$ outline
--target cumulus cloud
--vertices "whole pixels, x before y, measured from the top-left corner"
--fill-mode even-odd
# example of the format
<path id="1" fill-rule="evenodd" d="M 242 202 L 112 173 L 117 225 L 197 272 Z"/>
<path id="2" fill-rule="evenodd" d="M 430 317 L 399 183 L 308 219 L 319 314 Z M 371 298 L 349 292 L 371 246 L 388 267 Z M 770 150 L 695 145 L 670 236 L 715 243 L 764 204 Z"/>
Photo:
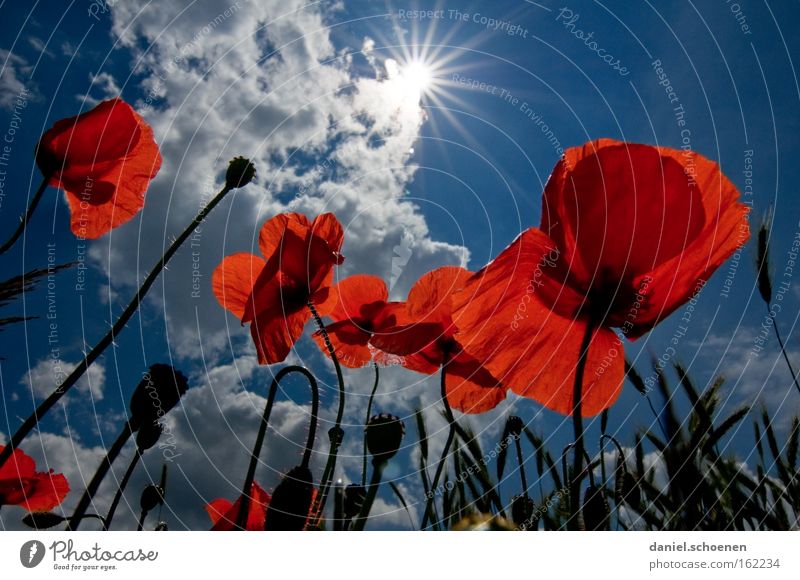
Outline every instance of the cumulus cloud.
<path id="1" fill-rule="evenodd" d="M 33 90 L 25 81 L 30 75 L 31 71 L 31 67 L 25 59 L 4 49 L 0 49 L 0 107 L 9 111 L 13 110 L 17 103 L 21 94 L 26 99 L 31 98 L 31 94 Z"/>
<path id="2" fill-rule="evenodd" d="M 37 399 L 44 399 L 52 393 L 75 368 L 77 364 L 47 357 L 40 360 L 20 379 L 19 384 L 30 390 Z M 90 394 L 93 400 L 98 401 L 103 400 L 105 383 L 105 369 L 101 363 L 94 363 L 78 382 L 76 386 L 77 391 L 86 394 Z"/>

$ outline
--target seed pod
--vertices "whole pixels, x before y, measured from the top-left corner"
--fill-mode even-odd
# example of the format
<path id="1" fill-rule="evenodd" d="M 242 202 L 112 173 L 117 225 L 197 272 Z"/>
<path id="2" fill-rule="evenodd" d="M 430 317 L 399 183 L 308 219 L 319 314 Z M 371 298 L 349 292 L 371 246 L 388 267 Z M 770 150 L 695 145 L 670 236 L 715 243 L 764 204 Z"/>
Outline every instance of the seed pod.
<path id="1" fill-rule="evenodd" d="M 342 443 L 344 436 L 344 430 L 340 427 L 335 426 L 328 430 L 328 434 L 331 445 L 338 447 Z"/>
<path id="2" fill-rule="evenodd" d="M 251 161 L 241 156 L 238 156 L 231 160 L 226 172 L 226 187 L 233 189 L 242 187 L 248 184 L 256 176 L 256 170 Z"/>
<path id="3" fill-rule="evenodd" d="M 266 513 L 265 530 L 280 531 L 299 531 L 305 528 L 315 494 L 312 475 L 308 467 L 298 466 L 291 469 L 284 477 L 273 493 Z"/>
<path id="4" fill-rule="evenodd" d="M 153 531 L 168 531 L 168 526 L 167 522 L 163 521 L 160 521 L 156 526 Z"/>
<path id="5" fill-rule="evenodd" d="M 607 530 L 609 526 L 610 510 L 605 496 L 604 489 L 589 485 L 584 495 L 584 502 L 582 512 L 585 529 L 591 531 L 600 531 Z"/>
<path id="6" fill-rule="evenodd" d="M 390 414 L 379 414 L 370 418 L 365 427 L 367 446 L 375 461 L 386 461 L 395 455 L 399 449 L 404 435 L 404 423 L 397 417 Z"/>
<path id="7" fill-rule="evenodd" d="M 366 487 L 356 484 L 350 484 L 345 488 L 344 495 L 344 515 L 346 519 L 351 519 L 357 515 L 360 511 L 366 496 Z"/>
<path id="8" fill-rule="evenodd" d="M 536 506 L 534 501 L 526 494 L 524 495 L 517 495 L 512 498 L 511 513 L 513 522 L 518 529 L 525 530 L 536 529 L 536 523 L 539 517 L 534 517 L 536 512 Z"/>
<path id="9" fill-rule="evenodd" d="M 143 489 L 140 500 L 140 506 L 143 511 L 148 512 L 152 511 L 154 508 L 163 503 L 164 497 L 164 491 L 159 485 L 149 484 Z"/>
<path id="10" fill-rule="evenodd" d="M 137 448 L 140 453 L 153 447 L 158 441 L 163 431 L 163 426 L 158 422 L 153 423 L 144 423 L 139 429 L 136 436 L 136 442 Z"/>
<path id="11" fill-rule="evenodd" d="M 137 430 L 144 424 L 157 422 L 176 405 L 188 388 L 188 383 L 186 377 L 169 364 L 153 364 L 134 390 L 130 403 L 131 413 L 130 421 L 132 429 Z"/>
<path id="12" fill-rule="evenodd" d="M 27 526 L 34 529 L 48 529 L 67 521 L 67 518 L 51 512 L 31 512 L 22 519 L 22 522 Z"/>
<path id="13" fill-rule="evenodd" d="M 522 432 L 524 427 L 524 423 L 522 419 L 518 416 L 513 415 L 508 417 L 507 422 L 507 427 L 509 435 L 515 438 L 519 438 Z"/>

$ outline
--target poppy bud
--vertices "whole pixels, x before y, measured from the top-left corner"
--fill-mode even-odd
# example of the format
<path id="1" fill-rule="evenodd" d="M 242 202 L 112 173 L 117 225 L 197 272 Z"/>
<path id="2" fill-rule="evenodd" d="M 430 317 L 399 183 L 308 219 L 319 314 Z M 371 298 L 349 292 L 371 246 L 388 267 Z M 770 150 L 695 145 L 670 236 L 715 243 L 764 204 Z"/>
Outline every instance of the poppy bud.
<path id="1" fill-rule="evenodd" d="M 386 461 L 395 455 L 399 449 L 404 435 L 404 423 L 397 417 L 390 414 L 378 414 L 369 419 L 365 428 L 367 447 L 375 461 Z"/>
<path id="2" fill-rule="evenodd" d="M 186 377 L 169 364 L 153 364 L 136 387 L 130 401 L 131 415 L 130 420 L 132 429 L 137 430 L 143 423 L 154 423 L 176 406 L 180 399 L 187 390 L 188 384 Z"/>
<path id="3" fill-rule="evenodd" d="M 152 423 L 144 423 L 138 430 L 136 438 L 137 451 L 142 452 L 153 447 L 158 441 L 163 431 L 162 425 L 158 422 Z"/>
<path id="4" fill-rule="evenodd" d="M 140 500 L 140 506 L 143 511 L 148 512 L 152 510 L 159 505 L 163 503 L 164 497 L 164 491 L 161 486 L 157 485 L 149 484 L 143 490 Z"/>
<path id="5" fill-rule="evenodd" d="M 342 443 L 344 436 L 344 430 L 340 427 L 335 426 L 328 430 L 328 434 L 331 445 L 338 447 Z"/>
<path id="6" fill-rule="evenodd" d="M 519 438 L 521 434 L 524 427 L 524 424 L 521 418 L 517 416 L 509 416 L 507 420 L 507 429 L 509 434 L 515 438 Z"/>
<path id="7" fill-rule="evenodd" d="M 604 493 L 604 489 L 599 489 L 593 485 L 589 485 L 584 495 L 584 503 L 582 513 L 583 517 L 584 529 L 591 531 L 600 531 L 607 530 L 609 525 L 610 509 Z"/>
<path id="8" fill-rule="evenodd" d="M 272 531 L 299 531 L 304 530 L 315 494 L 312 475 L 308 467 L 296 466 L 289 471 L 274 491 L 266 513 L 265 530 Z"/>
<path id="9" fill-rule="evenodd" d="M 366 487 L 356 484 L 350 484 L 345 488 L 344 495 L 344 514 L 346 519 L 351 519 L 359 513 L 362 507 L 366 494 Z"/>
<path id="10" fill-rule="evenodd" d="M 625 472 L 622 479 L 621 492 L 621 499 L 633 507 L 638 507 L 641 502 L 641 492 L 638 484 L 634 476 L 630 472 Z"/>
<path id="11" fill-rule="evenodd" d="M 233 189 L 242 187 L 248 184 L 255 176 L 256 170 L 251 161 L 241 156 L 238 156 L 230 161 L 226 174 L 226 187 Z"/>
<path id="12" fill-rule="evenodd" d="M 36 529 L 46 529 L 51 528 L 61 523 L 65 522 L 68 519 L 52 512 L 32 512 L 25 516 L 21 521 L 28 527 Z"/>
<path id="13" fill-rule="evenodd" d="M 522 530 L 535 529 L 535 524 L 538 518 L 533 518 L 536 511 L 536 506 L 533 500 L 528 495 L 518 495 L 513 497 L 512 501 L 511 510 L 512 519 L 517 528 Z"/>
<path id="14" fill-rule="evenodd" d="M 156 526 L 153 531 L 168 531 L 168 526 L 167 522 L 163 521 L 160 521 Z"/>

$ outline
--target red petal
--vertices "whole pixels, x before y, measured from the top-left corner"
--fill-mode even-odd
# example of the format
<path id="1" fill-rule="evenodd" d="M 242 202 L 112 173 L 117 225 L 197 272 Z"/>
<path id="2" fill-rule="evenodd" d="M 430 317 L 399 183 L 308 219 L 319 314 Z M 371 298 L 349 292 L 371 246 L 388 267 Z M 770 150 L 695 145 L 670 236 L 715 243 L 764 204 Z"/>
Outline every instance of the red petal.
<path id="1" fill-rule="evenodd" d="M 330 311 L 330 316 L 334 321 L 349 320 L 361 320 L 366 319 L 373 323 L 388 299 L 388 291 L 385 283 L 380 277 L 369 275 L 354 275 L 342 280 L 332 288 L 336 298 L 336 306 Z"/>
<path id="2" fill-rule="evenodd" d="M 467 279 L 473 274 L 467 270 L 459 267 L 448 266 L 436 269 L 423 275 L 412 287 L 408 294 L 407 306 L 410 318 L 420 322 L 442 323 L 446 329 L 450 323 L 452 310 L 451 295 L 462 288 Z"/>
<path id="3" fill-rule="evenodd" d="M 0 468 L 0 481 L 5 480 L 17 480 L 23 478 L 29 478 L 34 476 L 36 467 L 34 460 L 19 449 L 15 449 L 9 458 Z M 0 453 L 4 450 L 5 446 L 0 445 Z"/>
<path id="4" fill-rule="evenodd" d="M 209 515 L 213 524 L 211 531 L 233 531 L 241 505 L 242 498 L 240 497 L 233 503 L 225 499 L 217 499 L 206 505 L 205 509 Z M 248 514 L 245 529 L 249 531 L 263 531 L 265 526 L 265 520 L 267 508 L 271 499 L 270 495 L 261 488 L 257 483 L 253 482 L 251 489 L 251 495 L 248 508 Z"/>
<path id="5" fill-rule="evenodd" d="M 326 242 L 328 247 L 332 252 L 337 253 L 341 250 L 344 238 L 343 228 L 333 213 L 325 213 L 318 216 L 311 225 L 311 231 L 313 236 L 320 238 Z"/>
<path id="6" fill-rule="evenodd" d="M 689 180 L 680 159 L 664 155 L 655 147 L 601 139 L 567 151 L 556 167 L 544 191 L 542 228 L 558 245 L 563 252 L 572 272 L 580 281 L 584 290 L 635 277 L 649 271 L 682 252 L 701 230 L 705 219 L 701 193 Z"/>
<path id="7" fill-rule="evenodd" d="M 446 366 L 445 377 L 445 384 L 448 401 L 452 407 L 464 413 L 481 413 L 492 409 L 506 398 L 506 388 L 485 368 L 476 360 L 465 353 L 461 353 Z"/>
<path id="8" fill-rule="evenodd" d="M 220 304 L 237 316 L 240 320 L 244 318 L 245 312 L 257 279 L 266 263 L 262 258 L 248 253 L 238 253 L 225 258 L 215 270 L 212 275 L 212 290 Z"/>
<path id="9" fill-rule="evenodd" d="M 306 322 L 310 316 L 310 312 L 304 308 L 295 312 L 283 314 L 279 307 L 268 309 L 256 315 L 251 325 L 251 332 L 257 351 L 259 364 L 272 364 L 283 362 L 302 333 Z"/>
<path id="10" fill-rule="evenodd" d="M 459 329 L 456 335 L 464 350 L 485 366 L 492 376 L 519 394 L 533 398 L 552 409 L 568 415 L 572 410 L 572 392 L 579 351 L 586 325 L 582 320 L 573 321 L 555 314 L 542 303 L 536 292 L 538 286 L 531 284 L 532 274 L 552 248 L 552 242 L 540 231 L 532 228 L 523 233 L 491 263 L 468 281 L 463 291 L 454 296 L 455 321 Z M 592 415 L 611 405 L 618 395 L 622 385 L 624 356 L 621 344 L 612 331 L 601 329 L 596 332 L 589 354 L 583 385 L 583 415 Z M 614 351 L 616 356 L 606 356 Z"/>
<path id="11" fill-rule="evenodd" d="M 36 485 L 33 490 L 20 505 L 20 506 L 29 511 L 48 511 L 59 505 L 63 502 L 70 490 L 69 484 L 63 474 L 43 473 L 36 473 Z"/>
<path id="12" fill-rule="evenodd" d="M 370 335 L 351 321 L 344 320 L 325 326 L 338 361 L 344 366 L 351 368 L 359 368 L 364 366 L 372 360 L 372 353 L 368 346 Z M 329 352 L 322 336 L 318 331 L 311 335 L 324 355 L 329 356 Z"/>
<path id="13" fill-rule="evenodd" d="M 305 215 L 298 213 L 292 213 L 290 212 L 277 215 L 264 223 L 261 229 L 259 239 L 259 245 L 263 256 L 267 259 L 271 258 L 277 251 L 281 244 L 281 240 L 287 230 L 295 232 L 298 236 L 304 239 L 311 225 Z"/>

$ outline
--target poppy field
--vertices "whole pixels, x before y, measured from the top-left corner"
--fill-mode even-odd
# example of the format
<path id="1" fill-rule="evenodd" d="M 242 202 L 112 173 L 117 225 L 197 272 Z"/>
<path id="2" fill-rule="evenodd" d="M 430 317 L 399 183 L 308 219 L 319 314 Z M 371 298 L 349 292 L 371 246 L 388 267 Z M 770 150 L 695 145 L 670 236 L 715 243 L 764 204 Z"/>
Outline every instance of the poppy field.
<path id="1" fill-rule="evenodd" d="M 0 204 L 0 372 L 5 414 L 0 426 L 0 522 L 4 529 L 65 530 L 359 531 L 380 529 L 538 531 L 796 531 L 800 515 L 800 355 L 796 343 L 795 202 L 769 197 L 752 166 L 767 147 L 746 140 L 745 168 L 688 130 L 679 96 L 690 92 L 666 75 L 667 57 L 645 63 L 641 93 L 668 108 L 651 114 L 675 134 L 587 126 L 553 147 L 559 117 L 534 118 L 538 76 L 493 80 L 485 59 L 462 41 L 465 63 L 441 55 L 449 41 L 401 56 L 362 38 L 352 55 L 315 43 L 314 67 L 298 71 L 276 23 L 243 34 L 239 3 L 212 8 L 206 24 L 189 24 L 176 54 L 151 31 L 131 40 L 121 23 L 141 21 L 126 8 L 100 1 L 90 19 L 110 18 L 123 50 L 136 55 L 126 86 L 105 82 L 102 98 L 47 97 L 48 106 L 73 115 L 41 114 L 43 130 L 13 139 L 35 142 L 31 152 L 15 145 L 13 171 L 22 171 Z M 632 58 L 584 31 L 576 8 L 538 7 L 541 18 L 452 14 L 439 9 L 389 12 L 396 26 L 473 26 L 500 55 L 506 43 L 528 40 L 526 27 L 540 22 L 598 78 L 627 86 Z M 520 180 L 498 132 L 495 145 L 458 128 L 446 137 L 428 129 L 462 114 L 459 89 L 493 101 L 480 118 L 532 137 L 545 142 L 531 163 L 540 179 Z M 254 106 L 239 117 L 224 107 L 261 92 L 291 91 L 306 104 L 281 97 L 268 114 Z M 477 167 L 491 157 L 490 167 L 515 194 L 471 187 Z M 283 147 L 270 142 L 302 130 L 319 98 L 321 133 Z M 31 133 L 38 100 L 18 92 L 10 108 Z M 258 71 L 239 63 L 218 67 L 250 41 Z M 190 77 L 192 86 L 178 106 L 168 92 Z M 460 198 L 441 189 L 442 166 L 454 191 L 471 191 Z M 429 151 L 435 146 L 453 148 L 446 164 Z M 729 131 L 737 117 L 726 110 L 718 131 Z M 328 66 L 323 75 L 302 86 L 311 68 Z M 308 8 L 310 23 L 327 22 L 317 8 Z M 473 158 L 452 145 L 460 134 Z M 578 91 L 558 94 L 583 106 Z M 98 72 L 87 91 L 98 95 Z"/>

